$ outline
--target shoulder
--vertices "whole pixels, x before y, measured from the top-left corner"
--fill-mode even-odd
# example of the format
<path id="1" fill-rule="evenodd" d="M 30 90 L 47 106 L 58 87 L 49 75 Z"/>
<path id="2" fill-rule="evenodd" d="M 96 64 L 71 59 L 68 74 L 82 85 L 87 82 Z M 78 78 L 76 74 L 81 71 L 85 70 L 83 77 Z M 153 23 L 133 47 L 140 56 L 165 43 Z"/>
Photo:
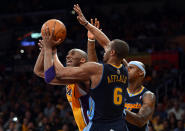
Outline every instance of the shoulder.
<path id="1" fill-rule="evenodd" d="M 145 100 L 149 101 L 147 100 L 155 102 L 155 100 L 156 98 L 154 93 L 150 91 L 147 90 L 143 95 L 143 100 Z"/>
<path id="2" fill-rule="evenodd" d="M 87 65 L 92 66 L 100 66 L 104 65 L 96 62 L 87 62 L 82 65 L 83 67 L 84 65 L 87 66 Z"/>
<path id="3" fill-rule="evenodd" d="M 95 62 L 88 62 L 80 66 L 81 70 L 85 73 L 86 73 L 91 76 L 91 75 L 95 75 L 98 74 L 103 71 L 103 64 L 102 64 Z"/>
<path id="4" fill-rule="evenodd" d="M 148 90 L 142 95 L 147 96 L 154 96 L 156 95 L 152 92 Z"/>
<path id="5" fill-rule="evenodd" d="M 88 62 L 84 64 L 79 67 L 89 70 L 94 70 L 99 69 L 103 67 L 103 64 L 102 64 L 95 62 Z"/>

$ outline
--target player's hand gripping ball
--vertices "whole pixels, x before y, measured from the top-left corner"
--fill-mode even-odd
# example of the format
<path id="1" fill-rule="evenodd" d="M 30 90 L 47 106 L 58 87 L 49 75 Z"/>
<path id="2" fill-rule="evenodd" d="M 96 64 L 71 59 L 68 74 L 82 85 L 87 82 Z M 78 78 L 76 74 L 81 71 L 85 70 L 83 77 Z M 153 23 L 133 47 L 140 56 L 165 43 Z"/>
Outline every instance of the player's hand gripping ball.
<path id="1" fill-rule="evenodd" d="M 51 19 L 47 21 L 42 25 L 41 32 L 42 38 L 44 35 L 43 36 L 44 32 L 45 28 L 46 30 L 46 26 L 48 26 L 50 36 L 52 33 L 54 27 L 54 30 L 52 38 L 54 41 L 58 41 L 60 38 L 60 42 L 57 44 L 60 44 L 65 40 L 66 36 L 66 28 L 64 24 L 59 20 L 55 19 Z"/>

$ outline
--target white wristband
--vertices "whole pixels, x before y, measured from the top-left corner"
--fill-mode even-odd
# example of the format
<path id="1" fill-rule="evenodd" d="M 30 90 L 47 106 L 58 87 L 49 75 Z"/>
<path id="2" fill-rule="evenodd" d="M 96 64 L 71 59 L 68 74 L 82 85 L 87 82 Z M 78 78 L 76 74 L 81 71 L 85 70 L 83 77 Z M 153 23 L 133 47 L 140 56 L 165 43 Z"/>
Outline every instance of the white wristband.
<path id="1" fill-rule="evenodd" d="M 88 37 L 88 41 L 91 42 L 95 42 L 95 39 L 89 39 Z"/>

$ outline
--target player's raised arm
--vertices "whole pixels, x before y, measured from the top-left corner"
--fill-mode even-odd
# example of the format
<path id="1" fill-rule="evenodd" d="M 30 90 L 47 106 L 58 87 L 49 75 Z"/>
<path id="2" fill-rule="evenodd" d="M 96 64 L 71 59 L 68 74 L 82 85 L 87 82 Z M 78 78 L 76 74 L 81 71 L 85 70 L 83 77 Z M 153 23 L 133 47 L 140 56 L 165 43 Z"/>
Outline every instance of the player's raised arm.
<path id="1" fill-rule="evenodd" d="M 53 26 L 51 34 L 49 32 L 49 28 L 46 24 L 46 28 L 44 29 L 43 40 L 42 42 L 44 50 L 44 72 L 45 80 L 47 83 L 51 83 L 52 81 L 55 77 L 56 76 L 53 62 L 52 48 L 59 43 L 60 43 L 60 39 L 57 41 L 56 41 L 52 39 L 55 28 L 55 25 Z"/>
<path id="2" fill-rule="evenodd" d="M 90 80 L 92 76 L 96 74 L 98 69 L 99 71 L 101 67 L 100 64 L 93 62 L 88 62 L 83 64 L 79 67 L 64 67 L 60 66 L 56 67 L 55 65 L 56 75 L 57 79 L 62 80 L 77 82 L 85 81 L 86 80 Z"/>
<path id="3" fill-rule="evenodd" d="M 43 40 L 40 40 L 38 44 L 40 48 L 39 48 L 41 51 L 37 59 L 36 63 L 34 67 L 34 73 L 38 76 L 44 78 L 45 78 L 44 71 L 44 51 L 43 44 Z M 58 58 L 57 54 L 57 50 L 58 49 L 54 48 L 52 50 L 53 60 L 54 58 L 54 62 L 57 66 L 57 64 L 61 65 L 61 63 Z M 62 85 L 69 84 L 67 83 L 64 81 L 63 81 L 56 79 L 56 77 L 48 84 L 55 85 Z"/>
<path id="4" fill-rule="evenodd" d="M 155 95 L 151 92 L 149 91 L 145 93 L 143 97 L 143 104 L 138 113 L 130 112 L 132 111 L 125 110 L 126 112 L 126 120 L 130 123 L 139 127 L 141 127 L 145 125 L 152 116 L 153 113 L 155 108 Z"/>
<path id="5" fill-rule="evenodd" d="M 38 76 L 44 78 L 44 53 L 43 42 L 44 44 L 43 40 L 39 40 L 39 43 L 38 44 L 40 52 L 34 67 L 34 73 Z M 57 53 L 57 49 L 55 48 L 52 49 L 52 54 L 54 59 L 54 63 L 56 60 L 58 62 L 59 61 L 58 58 Z M 60 62 L 59 63 L 60 65 Z"/>
<path id="6" fill-rule="evenodd" d="M 55 46 L 57 41 L 54 41 L 52 38 L 52 35 L 54 31 L 54 27 L 52 30 L 52 32 L 50 35 L 48 27 L 46 25 L 46 29 L 44 31 L 43 43 L 44 49 L 44 67 L 45 81 L 48 83 L 52 83 L 52 82 L 55 78 L 55 77 L 59 79 L 62 82 L 60 83 L 69 84 L 76 82 L 87 80 L 89 80 L 91 76 L 95 73 L 96 73 L 95 70 L 100 70 L 96 67 L 99 67 L 97 63 L 89 63 L 85 64 L 80 67 L 65 67 L 60 63 L 58 58 L 55 55 L 53 59 L 52 50 L 54 44 Z M 57 61 L 55 62 L 54 63 L 54 58 Z M 59 40 L 58 40 L 59 43 L 61 41 Z"/>
<path id="7" fill-rule="evenodd" d="M 75 4 L 73 8 L 77 14 L 78 15 L 77 18 L 80 24 L 82 25 L 95 36 L 95 38 L 102 47 L 106 50 L 108 45 L 110 41 L 108 37 L 99 29 L 94 26 L 87 21 L 82 12 L 78 4 Z"/>
<path id="8" fill-rule="evenodd" d="M 38 43 L 40 51 L 40 52 L 34 67 L 34 73 L 38 76 L 44 78 L 44 49 L 41 47 L 43 47 L 41 42 Z"/>
<path id="9" fill-rule="evenodd" d="M 89 30 L 87 34 L 88 38 L 87 50 L 88 56 L 88 61 L 91 62 L 98 62 L 98 60 L 95 47 L 95 37 Z M 95 27 L 99 29 L 100 25 L 99 21 L 97 19 L 96 17 L 93 23 L 93 19 L 91 19 L 91 24 L 95 26 Z"/>

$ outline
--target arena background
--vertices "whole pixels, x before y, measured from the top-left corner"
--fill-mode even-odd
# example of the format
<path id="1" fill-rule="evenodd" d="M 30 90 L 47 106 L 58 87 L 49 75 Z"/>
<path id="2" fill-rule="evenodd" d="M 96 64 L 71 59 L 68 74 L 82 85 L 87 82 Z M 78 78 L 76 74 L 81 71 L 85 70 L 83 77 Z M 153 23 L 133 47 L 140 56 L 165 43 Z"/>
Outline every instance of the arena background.
<path id="1" fill-rule="evenodd" d="M 73 48 L 78 48 L 86 50 L 87 40 L 87 31 L 78 22 L 72 9 L 74 4 L 79 3 L 87 19 L 93 18 L 97 17 L 100 21 L 104 33 L 111 39 L 117 38 L 122 39 L 129 43 L 131 49 L 130 54 L 127 60 L 140 60 L 146 64 L 147 73 L 144 84 L 148 89 L 154 92 L 157 97 L 156 107 L 153 119 L 150 125 L 150 130 L 157 131 L 177 131 L 184 130 L 185 122 L 185 95 L 184 91 L 185 79 L 185 24 L 185 0 L 116 0 L 112 1 L 102 0 L 80 0 L 76 1 L 62 0 L 12 0 L 5 0 L 0 5 L 0 95 L 0 131 L 57 131 L 61 130 L 66 131 L 77 131 L 77 127 L 73 118 L 71 110 L 65 96 L 65 88 L 62 86 L 52 86 L 45 84 L 44 80 L 33 74 L 33 67 L 36 61 L 39 51 L 37 43 L 40 38 L 40 30 L 43 23 L 48 19 L 55 18 L 63 21 L 67 28 L 67 38 L 58 48 L 58 54 L 61 60 L 64 64 L 66 53 Z M 103 49 L 96 43 L 97 54 L 100 61 L 102 61 Z"/>

